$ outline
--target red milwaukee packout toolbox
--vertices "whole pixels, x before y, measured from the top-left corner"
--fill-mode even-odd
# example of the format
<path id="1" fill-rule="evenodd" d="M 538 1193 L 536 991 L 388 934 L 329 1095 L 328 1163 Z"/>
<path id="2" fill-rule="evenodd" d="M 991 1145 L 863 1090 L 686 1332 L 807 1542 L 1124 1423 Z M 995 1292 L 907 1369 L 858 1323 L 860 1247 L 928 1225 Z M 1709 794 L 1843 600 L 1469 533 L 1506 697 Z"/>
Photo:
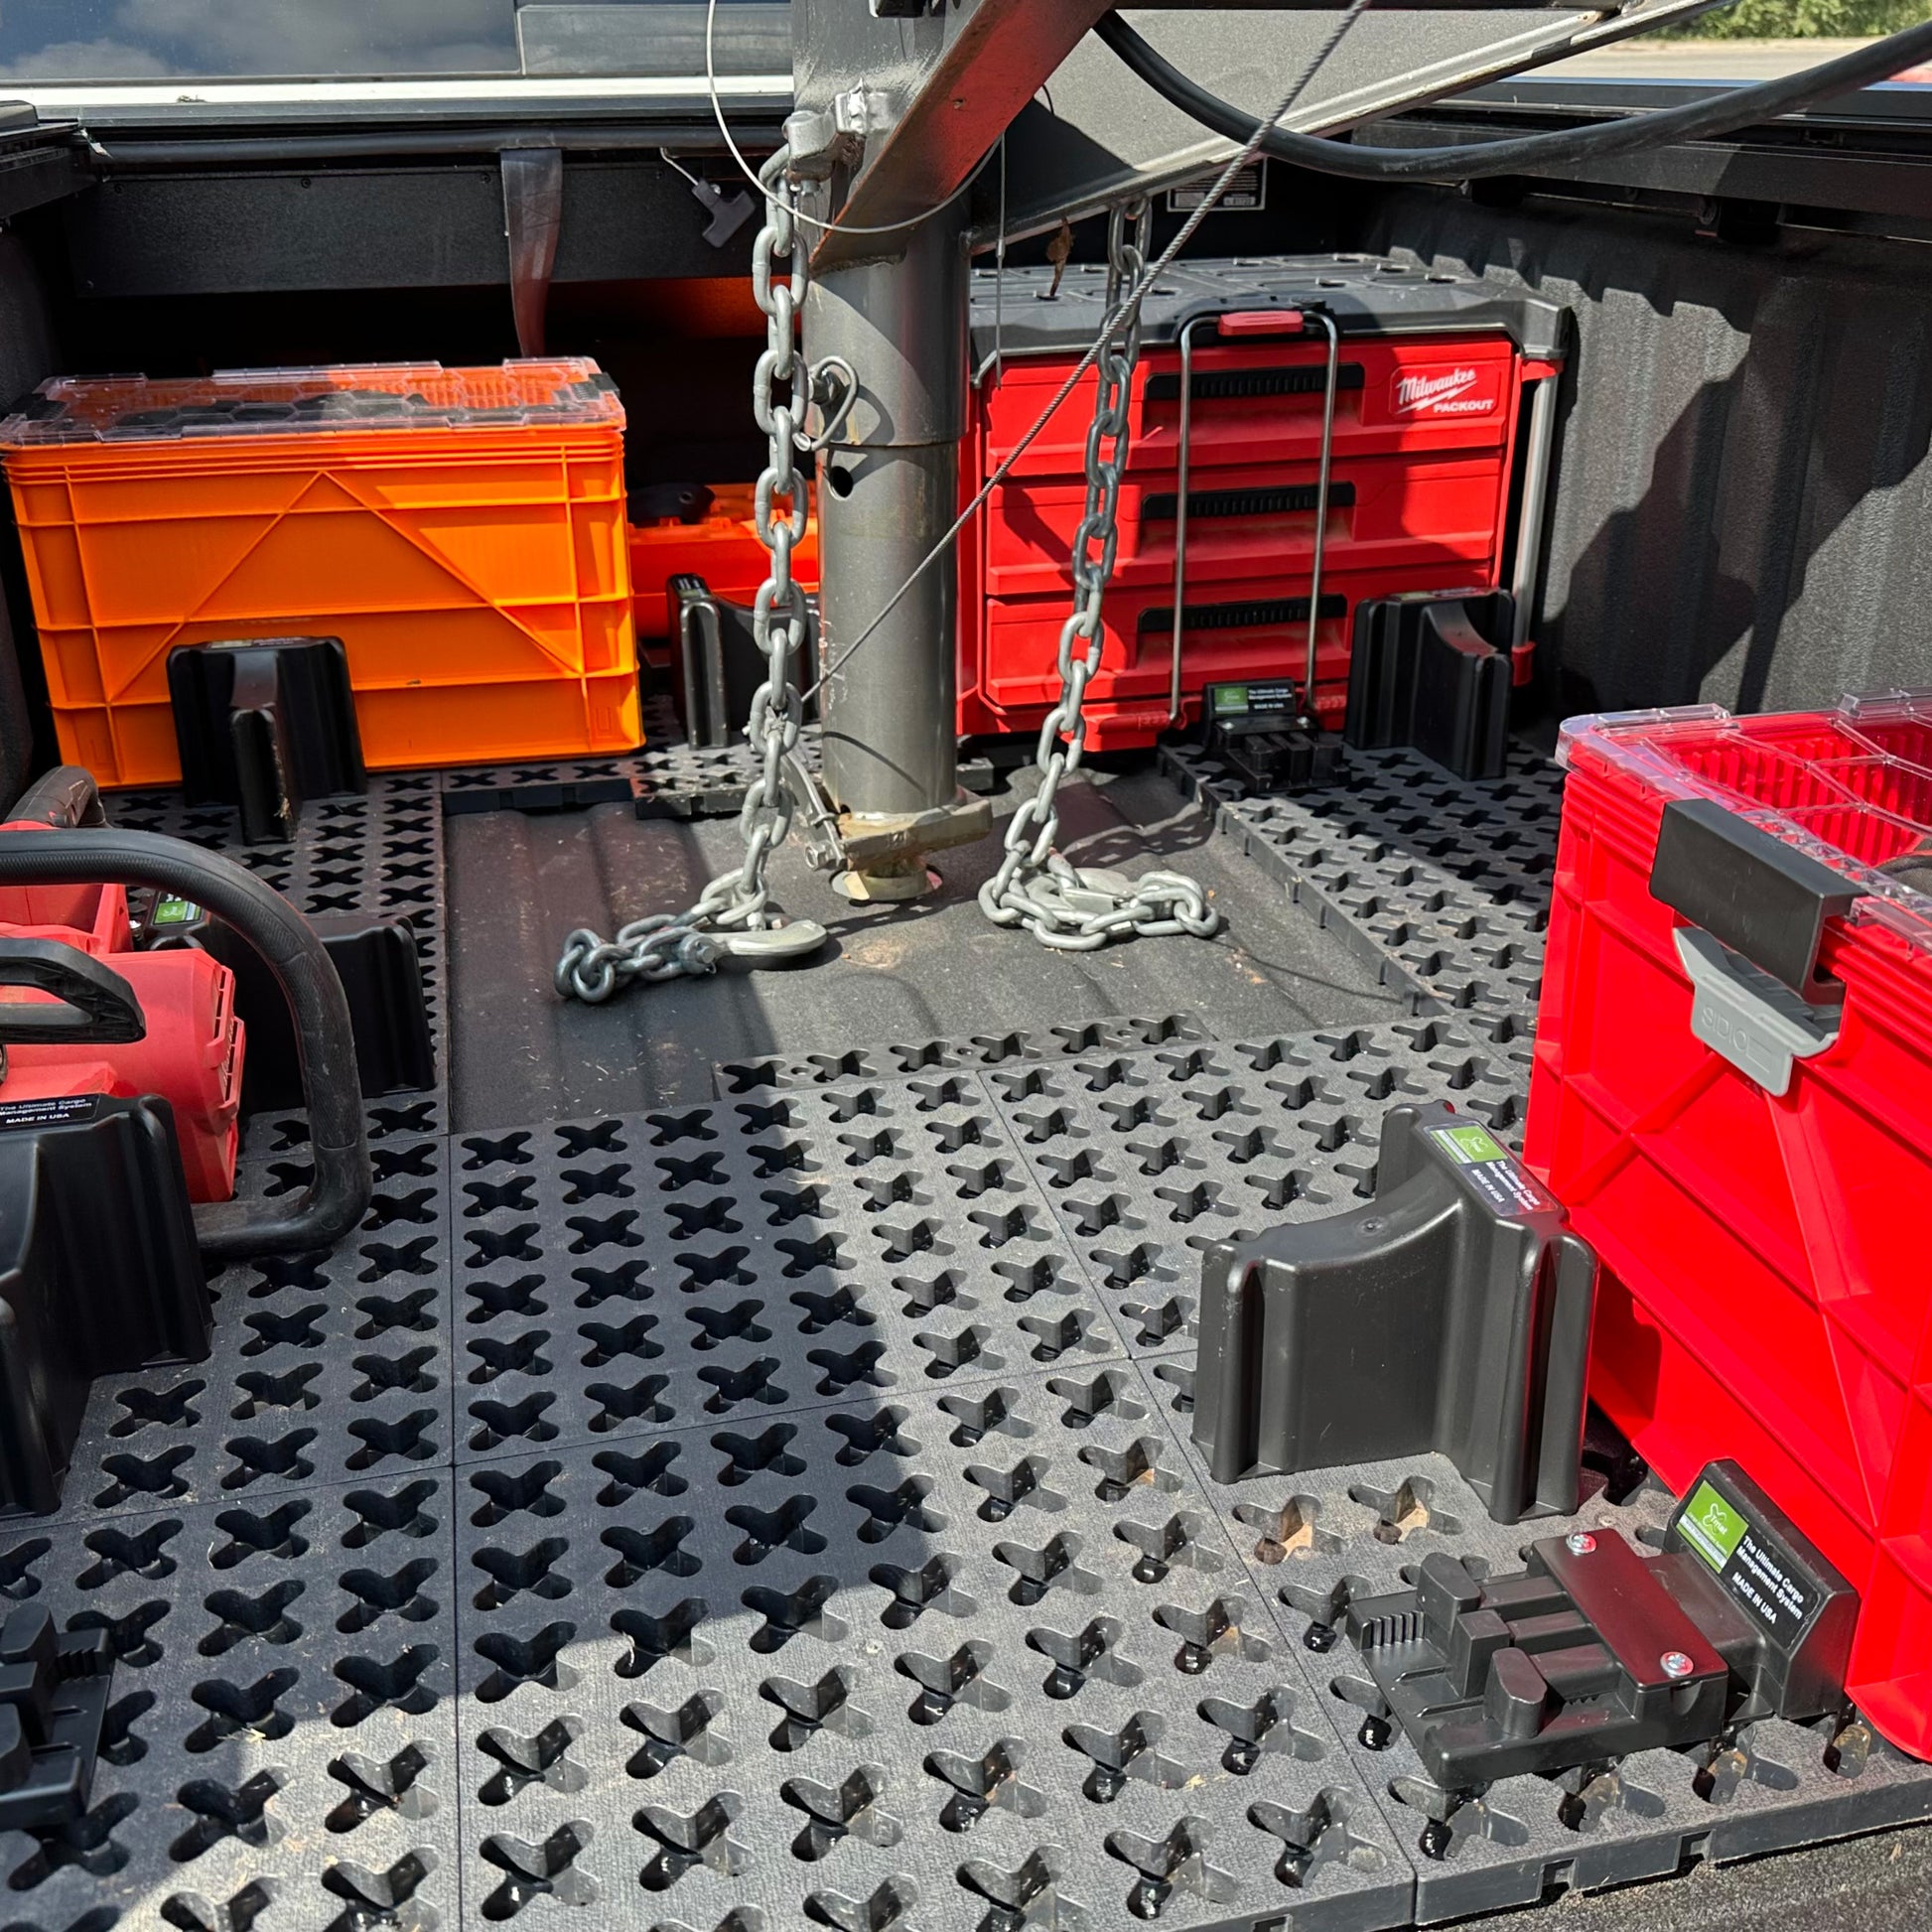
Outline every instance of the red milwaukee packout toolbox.
<path id="1" fill-rule="evenodd" d="M 1903 1749 L 1932 1757 L 1932 1279 L 1924 1236 L 1932 1199 L 1932 692 L 1850 699 L 1836 712 L 1735 718 L 1715 706 L 1575 719 L 1563 733 L 1567 780 L 1525 1152 L 1602 1258 L 1589 1390 L 1666 1482 L 1681 1490 L 1708 1458 L 1734 1456 L 1863 1593 L 1849 1686 L 1864 1715 Z"/>
<path id="2" fill-rule="evenodd" d="M 1304 675 L 1330 353 L 1326 317 L 1337 331 L 1326 510 L 1320 542 L 1315 713 L 1333 728 L 1341 724 L 1356 604 L 1398 592 L 1495 588 L 1501 586 L 1526 385 L 1560 373 L 1567 318 L 1557 304 L 1367 256 L 1320 256 L 1176 263 L 1148 298 L 1133 392 L 1116 568 L 1103 605 L 1104 659 L 1087 692 L 1088 745 L 1097 751 L 1150 745 L 1162 731 L 1195 717 L 1205 683 Z M 1098 376 L 1087 373 L 961 535 L 959 721 L 962 734 L 1035 733 L 1057 692 L 1056 651 L 1071 597 L 1070 546 L 1085 504 L 1084 459 Z M 976 273 L 972 309 L 974 391 L 961 469 L 965 502 L 1014 451 L 1091 342 L 1105 313 L 1105 270 L 1071 267 L 1054 295 L 1050 269 Z M 1185 553 L 1179 538 L 1183 357 L 1187 363 Z M 1173 700 L 1176 564 L 1182 581 L 1177 708 Z"/>
<path id="3" fill-rule="evenodd" d="M 172 1106 L 189 1196 L 196 1202 L 225 1201 L 234 1194 L 245 1028 L 235 1012 L 233 972 L 201 949 L 135 950 L 126 889 L 117 885 L 37 885 L 0 888 L 0 939 L 54 940 L 103 962 L 130 986 L 146 1022 L 144 1038 L 119 1043 L 11 1044 L 0 1061 L 0 1120 L 35 1119 L 41 1103 L 93 1094 L 160 1094 Z M 51 996 L 24 986 L 0 986 L 0 1001 L 45 1005 Z M 0 826 L 0 830 L 46 832 L 46 824 L 26 819 Z"/>

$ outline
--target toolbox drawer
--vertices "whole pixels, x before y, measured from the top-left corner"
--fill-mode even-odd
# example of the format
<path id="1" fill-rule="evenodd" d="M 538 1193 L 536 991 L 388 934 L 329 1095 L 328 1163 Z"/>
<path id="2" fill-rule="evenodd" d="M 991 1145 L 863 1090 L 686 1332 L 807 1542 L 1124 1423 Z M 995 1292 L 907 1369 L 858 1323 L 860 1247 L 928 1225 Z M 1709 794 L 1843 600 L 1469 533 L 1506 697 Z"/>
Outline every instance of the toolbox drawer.
<path id="1" fill-rule="evenodd" d="M 1334 445 L 1337 457 L 1502 450 L 1514 419 L 1517 352 L 1507 339 L 1493 337 L 1388 341 L 1343 339 L 1338 358 Z M 1194 465 L 1315 461 L 1319 452 L 1327 349 L 1320 339 L 1219 344 L 1203 329 L 1193 347 L 1190 440 Z M 1180 413 L 1178 348 L 1149 346 L 1134 377 L 1129 473 L 1172 471 L 1176 464 Z M 990 469 L 1008 456 L 1078 358 L 1008 363 L 986 407 L 984 433 Z M 1088 371 L 1015 466 L 1015 476 L 1080 474 L 1098 375 Z"/>
<path id="2" fill-rule="evenodd" d="M 1189 676 L 1182 695 L 1185 716 L 1197 716 L 1202 683 L 1271 677 L 1288 665 L 1298 677 L 1306 661 L 1309 582 L 1305 572 L 1219 582 L 1188 593 L 1181 648 Z M 1103 604 L 1104 653 L 1084 703 L 1090 749 L 1111 750 L 1146 745 L 1168 728 L 1173 638 L 1172 585 L 1159 582 L 1113 589 Z M 1058 593 L 989 601 L 985 608 L 987 646 L 983 681 L 961 689 L 962 728 L 970 734 L 1034 730 L 1058 693 L 1057 641 L 1071 599 Z M 1324 574 L 1317 643 L 1316 712 L 1330 728 L 1339 728 L 1345 703 L 1354 612 L 1359 601 L 1396 592 L 1467 589 L 1466 571 L 1453 561 L 1395 570 Z"/>
<path id="3" fill-rule="evenodd" d="M 1324 571 L 1397 570 L 1420 564 L 1456 563 L 1465 582 L 1489 582 L 1494 566 L 1506 471 L 1498 459 L 1449 459 L 1415 462 L 1379 459 L 1335 464 L 1328 493 Z M 1318 467 L 1312 462 L 1190 471 L 1186 539 L 1186 586 L 1189 599 L 1209 585 L 1275 575 L 1307 575 L 1312 559 Z M 988 508 L 984 589 L 991 598 L 1052 592 L 1071 600 L 1070 549 L 1085 507 L 1085 487 L 1076 480 L 1003 483 Z M 1176 477 L 1172 473 L 1147 473 L 1124 484 L 1120 496 L 1120 542 L 1112 588 L 1173 585 L 1177 526 Z"/>

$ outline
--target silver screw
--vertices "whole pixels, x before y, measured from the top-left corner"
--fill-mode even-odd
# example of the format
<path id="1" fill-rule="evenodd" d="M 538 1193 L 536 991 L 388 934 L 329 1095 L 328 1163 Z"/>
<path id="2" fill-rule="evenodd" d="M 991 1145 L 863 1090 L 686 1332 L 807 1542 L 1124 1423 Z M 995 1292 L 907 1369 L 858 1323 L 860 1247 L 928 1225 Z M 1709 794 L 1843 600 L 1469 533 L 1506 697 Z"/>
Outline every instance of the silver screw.
<path id="1" fill-rule="evenodd" d="M 1678 1679 L 1689 1676 L 1695 1669 L 1694 1660 L 1688 1655 L 1680 1651 L 1670 1651 L 1663 1654 L 1659 1660 L 1661 1668 L 1668 1677 Z"/>
<path id="2" fill-rule="evenodd" d="M 1566 1539 L 1567 1549 L 1574 1555 L 1587 1555 L 1595 1549 L 1596 1543 L 1594 1536 L 1587 1532 L 1572 1532 Z"/>

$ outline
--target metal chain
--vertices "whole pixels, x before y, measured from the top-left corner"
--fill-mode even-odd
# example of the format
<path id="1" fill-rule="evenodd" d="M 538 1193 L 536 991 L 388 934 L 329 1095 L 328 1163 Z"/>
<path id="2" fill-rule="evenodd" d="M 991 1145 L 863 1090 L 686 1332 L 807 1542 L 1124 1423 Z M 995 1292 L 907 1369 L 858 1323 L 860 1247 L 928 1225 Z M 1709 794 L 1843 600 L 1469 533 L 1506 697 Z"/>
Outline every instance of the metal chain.
<path id="1" fill-rule="evenodd" d="M 765 676 L 752 699 L 747 737 L 761 761 L 741 808 L 742 864 L 712 880 L 687 911 L 648 915 L 625 924 L 609 942 L 587 928 L 569 934 L 554 976 L 559 996 L 599 1004 L 632 981 L 656 982 L 713 972 L 726 951 L 772 958 L 810 950 L 824 939 L 823 929 L 802 920 L 787 928 L 771 904 L 765 866 L 790 833 L 795 807 L 784 766 L 800 736 L 802 705 L 791 671 L 807 635 L 806 599 L 791 575 L 791 554 L 806 528 L 807 487 L 794 467 L 795 456 L 826 436 L 852 399 L 851 370 L 839 363 L 845 393 L 816 439 L 806 433 L 805 420 L 821 385 L 801 352 L 799 331 L 809 274 L 809 251 L 795 230 L 795 182 L 788 172 L 789 150 L 781 147 L 759 171 L 767 217 L 754 245 L 753 293 L 767 319 L 767 345 L 755 369 L 753 392 L 756 419 L 768 438 L 767 464 L 755 486 L 755 527 L 769 556 L 768 575 L 756 596 L 753 634 L 765 659 Z M 762 944 L 736 937 L 756 933 L 774 935 Z M 774 267 L 786 263 L 785 281 L 774 280 Z"/>
<path id="2" fill-rule="evenodd" d="M 1080 767 L 1085 746 L 1084 695 L 1102 660 L 1102 603 L 1118 548 L 1118 498 L 1130 449 L 1132 384 L 1140 353 L 1141 308 L 1135 301 L 1120 332 L 1105 343 L 1096 359 L 1098 382 L 1095 413 L 1087 438 L 1085 510 L 1072 544 L 1073 607 L 1057 643 L 1061 696 L 1041 727 L 1035 760 L 1040 778 L 1035 794 L 1022 802 L 1007 825 L 1003 863 L 977 896 L 984 914 L 999 925 L 1023 925 L 1045 946 L 1068 951 L 1096 950 L 1118 934 L 1211 936 L 1221 923 L 1199 883 L 1183 874 L 1156 869 L 1132 881 L 1116 871 L 1075 868 L 1054 849 L 1059 830 L 1056 793 L 1068 774 Z M 1139 290 L 1145 274 L 1146 204 L 1141 204 L 1130 234 L 1127 208 L 1116 206 L 1109 219 L 1106 314 L 1114 314 L 1122 289 Z"/>

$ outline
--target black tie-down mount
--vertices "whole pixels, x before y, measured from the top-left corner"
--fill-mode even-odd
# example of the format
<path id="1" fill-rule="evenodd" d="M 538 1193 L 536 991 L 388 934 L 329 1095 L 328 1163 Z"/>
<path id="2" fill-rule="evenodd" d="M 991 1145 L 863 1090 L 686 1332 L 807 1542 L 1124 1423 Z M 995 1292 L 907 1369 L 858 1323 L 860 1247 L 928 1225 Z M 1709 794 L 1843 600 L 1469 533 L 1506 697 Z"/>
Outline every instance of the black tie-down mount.
<path id="1" fill-rule="evenodd" d="M 1444 1551 L 1425 1557 L 1414 1588 L 1352 1600 L 1342 1621 L 1380 1695 L 1363 1730 L 1364 1741 L 1386 1738 L 1391 1720 L 1410 1737 L 1430 1778 L 1450 1792 L 1525 1773 L 1550 1774 L 1647 1749 L 1687 1747 L 1762 1718 L 1809 1722 L 1841 1710 L 1858 1594 L 1733 1462 L 1709 1464 L 1671 1518 L 1663 1554 L 1647 1558 L 1611 1528 L 1535 1542 L 1523 1573 L 1480 1581 Z"/>
<path id="2" fill-rule="evenodd" d="M 1449 1456 L 1500 1523 L 1577 1510 L 1595 1258 L 1552 1195 L 1481 1126 L 1437 1103 L 1393 1108 L 1384 1120 L 1374 1201 L 1356 1210 L 1210 1247 L 1204 1260 L 1194 1436 L 1219 1483 L 1436 1451 Z M 1342 1625 L 1372 1679 L 1363 1741 L 1385 1743 L 1398 1724 L 1441 1788 L 1459 1792 L 1526 1771 L 1549 1774 L 1644 1749 L 1693 1745 L 1762 1717 L 1809 1721 L 1840 1709 L 1858 1596 L 1734 1463 L 1712 1463 L 1673 1514 L 1663 1555 L 1645 1557 L 1613 1529 L 1582 1530 L 1532 1543 L 1520 1575 L 1478 1578 L 1446 1552 L 1426 1556 L 1409 1588 L 1351 1599 Z"/>
<path id="3" fill-rule="evenodd" d="M 1563 1208 L 1482 1126 L 1443 1103 L 1392 1108 L 1383 1123 L 1374 1201 L 1350 1212 L 1273 1229 L 1253 1240 L 1213 1244 L 1204 1258 L 1193 1433 L 1218 1483 L 1436 1451 L 1449 1455 L 1500 1524 L 1578 1507 L 1587 1357 L 1596 1267 L 1592 1249 L 1569 1229 Z"/>
<path id="4" fill-rule="evenodd" d="M 29 1605 L 12 1610 L 0 1625 L 0 1832 L 58 1828 L 79 1819 L 87 1808 L 115 1660 L 106 1630 L 58 1632 L 45 1606 Z"/>
<path id="5" fill-rule="evenodd" d="M 176 647 L 168 657 L 168 677 L 186 797 L 192 802 L 225 802 L 237 807 L 244 842 L 254 844 L 293 840 L 305 800 L 363 792 L 367 782 L 346 653 L 341 638 L 261 639 Z"/>

